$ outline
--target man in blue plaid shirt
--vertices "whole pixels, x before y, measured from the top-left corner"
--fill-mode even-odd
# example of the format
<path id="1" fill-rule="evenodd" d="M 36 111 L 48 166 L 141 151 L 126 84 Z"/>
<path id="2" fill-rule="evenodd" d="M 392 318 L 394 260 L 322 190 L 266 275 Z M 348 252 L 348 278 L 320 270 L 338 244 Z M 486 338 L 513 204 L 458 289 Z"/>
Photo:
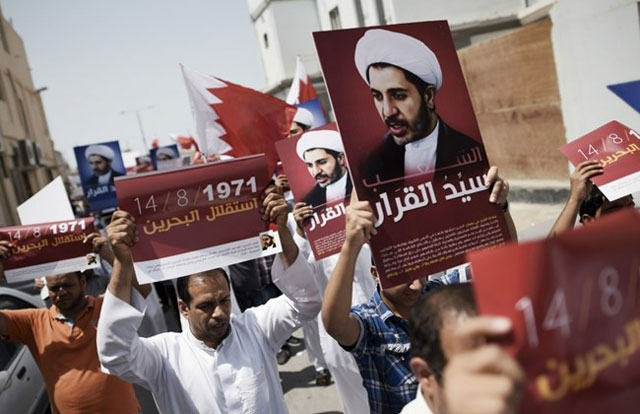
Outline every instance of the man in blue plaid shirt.
<path id="1" fill-rule="evenodd" d="M 359 251 L 365 242 L 377 233 L 373 224 L 376 219 L 368 201 L 357 201 L 353 196 L 346 215 L 346 238 L 337 263 L 325 291 L 322 310 L 322 318 L 326 331 L 345 349 L 353 354 L 359 367 L 368 396 L 371 414 L 396 414 L 415 397 L 418 385 L 409 365 L 411 357 L 408 317 L 412 308 L 429 285 L 424 277 L 409 283 L 384 290 L 378 289 L 369 303 L 350 309 L 355 266 Z M 497 168 L 493 166 L 487 174 L 487 185 L 493 186 L 489 201 L 502 206 L 505 211 L 508 186 L 498 175 Z M 434 283 L 446 284 L 459 279 L 461 274 L 454 272 L 444 276 Z M 514 227 L 507 213 L 507 222 Z"/>

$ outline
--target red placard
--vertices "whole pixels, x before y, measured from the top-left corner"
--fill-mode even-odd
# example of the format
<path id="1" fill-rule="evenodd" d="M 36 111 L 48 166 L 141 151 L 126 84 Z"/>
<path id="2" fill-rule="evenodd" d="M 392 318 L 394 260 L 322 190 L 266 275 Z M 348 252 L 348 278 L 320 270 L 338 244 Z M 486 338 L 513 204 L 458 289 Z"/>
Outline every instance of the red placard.
<path id="1" fill-rule="evenodd" d="M 268 225 L 260 218 L 260 197 L 268 183 L 266 158 L 260 155 L 194 166 L 177 170 L 150 173 L 116 179 L 116 188 L 120 208 L 133 215 L 138 225 L 138 241 L 132 249 L 136 274 L 140 283 L 145 283 L 174 278 L 271 254 L 281 251 L 277 232 L 268 230 Z"/>
<path id="2" fill-rule="evenodd" d="M 85 238 L 95 231 L 93 218 L 82 218 L 75 220 L 53 222 L 30 225 L 0 228 L 0 240 L 8 240 L 11 244 L 11 254 L 8 259 L 4 261 L 5 275 L 9 282 L 15 282 L 23 280 L 31 280 L 39 277 L 50 276 L 98 267 L 97 258 L 91 243 L 84 243 Z"/>
<path id="3" fill-rule="evenodd" d="M 348 205 L 352 188 L 350 174 L 347 169 L 345 179 L 334 183 L 344 189 L 344 196 L 326 203 L 315 205 L 311 202 L 306 203 L 313 207 L 313 216 L 304 222 L 304 230 L 315 259 L 320 260 L 340 252 L 346 236 L 345 225 L 346 206 Z M 323 190 L 317 186 L 314 179 L 308 171 L 305 162 L 300 159 L 296 151 L 296 146 L 302 136 L 298 136 L 278 141 L 276 147 L 294 197 L 295 202 L 305 202 L 313 191 Z"/>
<path id="4" fill-rule="evenodd" d="M 559 149 L 569 160 L 575 166 L 587 160 L 598 160 L 604 167 L 604 173 L 590 179 L 605 195 L 611 201 L 615 200 L 640 190 L 640 134 L 617 121 L 611 121 L 606 124 L 587 134 L 563 146 Z"/>
<path id="5" fill-rule="evenodd" d="M 595 223 L 547 240 L 469 253 L 479 311 L 484 314 L 507 316 L 513 321 L 514 337 L 506 346 L 517 357 L 527 374 L 527 392 L 519 412 L 525 414 L 531 413 L 560 414 L 570 413 L 597 414 L 608 412 L 619 414 L 637 412 L 640 400 L 640 253 L 640 213 L 630 209 L 604 218 Z"/>
<path id="6" fill-rule="evenodd" d="M 437 21 L 368 28 L 315 32 L 314 40 L 331 100 L 350 164 L 354 187 L 360 200 L 369 200 L 377 218 L 376 226 L 378 234 L 369 241 L 383 288 L 388 288 L 464 263 L 464 253 L 470 250 L 503 243 L 509 240 L 508 230 L 500 207 L 490 203 L 483 176 L 489 170 L 489 165 L 450 31 L 446 21 Z M 355 57 L 357 43 L 367 36 L 381 39 L 375 44 L 370 44 L 366 53 L 380 55 L 378 62 L 394 64 L 395 68 L 384 67 L 380 71 L 393 70 L 400 74 L 377 91 L 359 73 Z M 427 104 L 407 76 L 397 72 L 402 63 L 420 73 L 437 66 L 441 69 L 441 86 L 435 93 L 434 102 Z M 428 134 L 417 136 L 409 143 L 398 144 L 395 136 L 409 128 L 393 126 L 390 114 L 395 114 L 400 122 L 411 123 L 413 130 L 422 129 L 432 121 L 425 113 L 438 121 Z M 376 34 L 379 28 L 405 38 L 396 43 Z M 413 52 L 418 49 L 421 54 L 425 47 L 429 48 L 437 63 Z M 434 159 L 430 158 L 434 150 L 425 150 L 423 145 L 429 140 L 437 142 Z M 410 151 L 417 156 L 413 158 L 404 156 Z"/>

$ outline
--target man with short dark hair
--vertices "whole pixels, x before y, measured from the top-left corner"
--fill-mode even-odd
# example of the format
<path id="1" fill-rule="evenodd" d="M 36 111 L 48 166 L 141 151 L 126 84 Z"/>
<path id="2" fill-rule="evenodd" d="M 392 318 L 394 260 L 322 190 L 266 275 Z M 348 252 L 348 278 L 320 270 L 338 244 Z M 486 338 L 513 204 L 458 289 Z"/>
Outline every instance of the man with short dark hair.
<path id="1" fill-rule="evenodd" d="M 443 75 L 437 57 L 429 47 L 419 40 L 405 34 L 382 29 L 369 29 L 359 40 L 356 46 L 354 60 L 359 73 L 370 89 L 377 112 L 389 130 L 382 144 L 364 166 L 367 178 L 376 181 L 391 180 L 419 174 L 439 174 L 444 168 L 453 166 L 458 163 L 461 154 L 473 152 L 476 147 L 486 159 L 483 147 L 473 139 L 455 130 L 444 122 L 436 112 L 435 97 L 443 82 Z"/>
<path id="2" fill-rule="evenodd" d="M 136 240 L 136 227 L 128 213 L 118 210 L 107 230 L 116 259 L 110 285 L 106 295 L 104 316 L 98 330 L 98 351 L 103 370 L 131 382 L 137 383 L 151 390 L 160 411 L 167 413 L 287 413 L 276 363 L 276 353 L 296 329 L 316 316 L 321 306 L 319 292 L 306 262 L 298 250 L 286 225 L 287 205 L 282 196 L 273 191 L 265 197 L 262 204 L 263 218 L 277 225 L 283 250 L 275 260 L 272 270 L 274 279 L 284 294 L 259 307 L 247 309 L 241 316 L 231 315 L 230 285 L 224 274 L 219 268 L 195 274 L 179 280 L 180 311 L 189 323 L 189 328 L 180 333 L 165 333 L 148 338 L 139 338 L 136 330 L 143 316 L 144 298 L 131 289 L 134 273 L 130 247 Z"/>
<path id="3" fill-rule="evenodd" d="M 25 344 L 34 358 L 43 376 L 49 397 L 53 413 L 89 414 L 98 413 L 139 413 L 139 407 L 132 385 L 101 372 L 96 345 L 97 325 L 103 303 L 103 297 L 97 298 L 85 295 L 86 280 L 79 271 L 45 278 L 52 306 L 50 309 L 29 309 L 0 311 L 0 337 L 4 340 L 18 341 Z M 0 276 L 2 272 L 2 261 L 8 257 L 10 246 L 7 241 L 0 241 Z"/>
<path id="4" fill-rule="evenodd" d="M 593 177 L 604 173 L 604 167 L 596 160 L 588 160 L 578 164 L 570 177 L 570 195 L 562 211 L 549 233 L 549 236 L 553 236 L 574 228 L 577 215 L 580 223 L 587 224 L 601 217 L 619 210 L 623 208 L 633 208 L 635 204 L 631 194 L 613 201 L 609 201 L 604 195 L 590 180 Z"/>
<path id="5" fill-rule="evenodd" d="M 446 414 L 446 408 L 444 404 L 442 375 L 451 353 L 453 333 L 463 320 L 476 315 L 477 311 L 473 292 L 471 284 L 455 284 L 440 286 L 426 295 L 414 305 L 409 320 L 412 357 L 410 363 L 411 369 L 419 384 L 416 398 L 404 407 L 401 414 Z"/>

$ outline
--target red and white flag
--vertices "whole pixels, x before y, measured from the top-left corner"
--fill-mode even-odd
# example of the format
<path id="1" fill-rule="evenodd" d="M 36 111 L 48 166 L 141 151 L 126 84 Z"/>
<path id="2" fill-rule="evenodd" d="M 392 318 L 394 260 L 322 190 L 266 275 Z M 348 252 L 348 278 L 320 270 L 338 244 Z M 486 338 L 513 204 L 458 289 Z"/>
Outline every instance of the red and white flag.
<path id="1" fill-rule="evenodd" d="M 267 157 L 270 171 L 274 171 L 278 158 L 275 146 L 276 141 L 287 137 L 290 125 L 297 109 L 279 99 L 261 92 L 191 70 L 181 66 L 190 100 L 196 126 L 194 135 L 201 152 L 210 155 L 227 153 L 235 157 L 264 153 Z"/>
<path id="2" fill-rule="evenodd" d="M 190 150 L 194 146 L 196 151 L 199 151 L 199 147 L 197 141 L 191 135 L 187 135 L 169 134 L 170 138 L 178 144 L 181 148 L 185 150 Z"/>
<path id="3" fill-rule="evenodd" d="M 310 77 L 309 77 L 299 56 L 296 59 L 296 69 L 290 89 L 286 99 L 286 102 L 291 105 L 297 105 L 302 102 L 312 100 L 317 98 L 317 94 Z"/>

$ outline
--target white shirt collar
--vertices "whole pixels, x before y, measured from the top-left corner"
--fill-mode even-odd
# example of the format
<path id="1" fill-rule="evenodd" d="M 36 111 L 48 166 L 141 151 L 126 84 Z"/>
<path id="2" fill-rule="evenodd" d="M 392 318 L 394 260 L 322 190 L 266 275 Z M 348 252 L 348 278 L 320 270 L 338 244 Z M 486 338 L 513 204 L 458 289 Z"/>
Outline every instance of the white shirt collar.
<path id="1" fill-rule="evenodd" d="M 400 414 L 432 414 L 432 411 L 421 392 L 421 388 L 419 384 L 417 392 L 415 399 L 408 403 L 403 409 Z"/>
<path id="2" fill-rule="evenodd" d="M 112 174 L 110 169 L 109 172 L 105 174 L 101 175 L 98 176 L 98 184 L 102 185 L 109 184 L 111 179 L 111 176 Z"/>
<path id="3" fill-rule="evenodd" d="M 433 131 L 425 137 L 419 140 L 408 143 L 405 146 L 404 163 L 404 174 L 407 176 L 419 173 L 426 173 L 435 170 L 437 157 L 436 156 L 437 146 L 439 131 L 439 121 L 438 121 Z"/>
<path id="4" fill-rule="evenodd" d="M 433 131 L 425 137 L 411 142 L 406 144 L 406 151 L 415 150 L 425 149 L 437 146 L 437 141 L 439 133 L 439 119 L 435 126 Z"/>
<path id="5" fill-rule="evenodd" d="M 348 172 L 346 172 L 340 179 L 326 187 L 326 202 L 330 202 L 345 197 L 347 181 L 348 177 Z"/>

